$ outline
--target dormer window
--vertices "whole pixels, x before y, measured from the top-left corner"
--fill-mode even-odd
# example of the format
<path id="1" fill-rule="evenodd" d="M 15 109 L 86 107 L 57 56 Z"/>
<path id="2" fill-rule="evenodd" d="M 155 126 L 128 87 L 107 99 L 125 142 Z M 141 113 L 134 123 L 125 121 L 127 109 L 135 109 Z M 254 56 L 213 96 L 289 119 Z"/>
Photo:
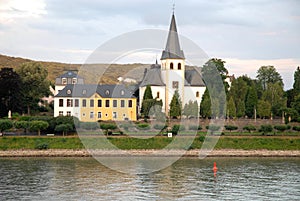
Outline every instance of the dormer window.
<path id="1" fill-rule="evenodd" d="M 69 88 L 67 91 L 68 96 L 69 95 L 71 94 L 71 90 Z"/>
<path id="2" fill-rule="evenodd" d="M 87 92 L 86 89 L 83 89 L 82 93 L 84 96 Z"/>
<path id="3" fill-rule="evenodd" d="M 65 85 L 67 84 L 67 78 L 62 78 L 62 84 Z"/>
<path id="4" fill-rule="evenodd" d="M 174 69 L 174 65 L 172 61 L 170 64 L 170 69 L 173 70 Z"/>
<path id="5" fill-rule="evenodd" d="M 121 90 L 121 96 L 124 96 L 125 92 L 124 90 Z"/>
<path id="6" fill-rule="evenodd" d="M 107 89 L 105 92 L 106 95 L 109 95 L 110 93 L 109 89 L 108 91 Z"/>
<path id="7" fill-rule="evenodd" d="M 73 78 L 72 80 L 72 84 L 76 84 L 77 82 L 77 78 Z"/>

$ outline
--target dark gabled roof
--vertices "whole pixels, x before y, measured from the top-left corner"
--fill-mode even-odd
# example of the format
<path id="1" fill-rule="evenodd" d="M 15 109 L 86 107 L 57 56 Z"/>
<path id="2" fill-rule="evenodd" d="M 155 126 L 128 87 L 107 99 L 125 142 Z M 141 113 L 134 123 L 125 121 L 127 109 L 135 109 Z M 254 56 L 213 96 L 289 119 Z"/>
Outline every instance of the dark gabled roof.
<path id="1" fill-rule="evenodd" d="M 96 93 L 99 95 L 103 98 L 135 98 L 134 93 L 136 89 L 136 87 L 134 86 L 130 86 L 128 87 L 124 85 L 95 85 L 75 84 L 76 85 L 68 84 L 70 85 L 66 85 L 66 87 L 57 94 L 56 97 L 90 97 Z"/>
<path id="2" fill-rule="evenodd" d="M 205 86 L 200 72 L 201 71 L 196 68 L 195 68 L 191 70 L 185 70 L 185 86 Z"/>
<path id="3" fill-rule="evenodd" d="M 174 12 L 172 16 L 169 32 L 168 35 L 167 43 L 165 49 L 162 53 L 161 59 L 185 59 L 184 54 L 180 47 L 179 38 L 178 36 L 176 24 Z"/>
<path id="4" fill-rule="evenodd" d="M 151 68 L 146 71 L 143 79 L 140 85 L 140 87 L 147 86 L 147 85 L 154 86 L 165 86 L 165 85 L 161 77 L 161 71 L 160 66 L 152 66 Z"/>
<path id="5" fill-rule="evenodd" d="M 69 71 L 57 77 L 58 78 L 84 78 L 80 76 L 74 71 Z"/>

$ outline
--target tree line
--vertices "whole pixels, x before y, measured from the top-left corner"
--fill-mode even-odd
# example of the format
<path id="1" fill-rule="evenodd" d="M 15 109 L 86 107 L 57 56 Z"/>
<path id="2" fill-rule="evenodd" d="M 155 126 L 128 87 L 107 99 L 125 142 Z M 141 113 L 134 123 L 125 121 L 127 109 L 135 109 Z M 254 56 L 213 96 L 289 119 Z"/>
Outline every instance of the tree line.
<path id="1" fill-rule="evenodd" d="M 285 91 L 281 75 L 279 74 L 274 66 L 261 66 L 257 71 L 256 79 L 252 79 L 245 74 L 236 78 L 232 78 L 231 82 L 228 82 L 228 71 L 225 67 L 225 61 L 215 58 L 206 62 L 202 68 L 202 76 L 206 85 L 206 89 L 202 97 L 200 107 L 196 101 L 191 101 L 183 107 L 182 106 L 179 94 L 175 90 L 170 106 L 169 114 L 161 114 L 158 116 L 167 116 L 173 118 L 180 118 L 183 114 L 187 117 L 200 115 L 201 118 L 229 118 L 233 119 L 240 118 L 262 118 L 260 119 L 284 118 L 286 123 L 293 121 L 300 122 L 300 68 L 297 67 L 294 74 L 294 83 L 292 89 Z M 145 117 L 150 116 L 149 110 L 154 105 L 158 105 L 158 109 L 162 107 L 162 102 L 157 102 L 156 98 L 152 97 L 151 87 L 147 86 L 143 97 L 141 114 Z M 199 107 L 199 113 L 197 112 Z"/>

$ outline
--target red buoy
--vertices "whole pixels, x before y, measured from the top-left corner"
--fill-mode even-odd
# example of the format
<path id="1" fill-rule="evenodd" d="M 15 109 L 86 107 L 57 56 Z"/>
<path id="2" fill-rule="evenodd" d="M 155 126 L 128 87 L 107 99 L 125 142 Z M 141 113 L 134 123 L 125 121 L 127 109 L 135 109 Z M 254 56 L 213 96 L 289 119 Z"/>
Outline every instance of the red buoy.
<path id="1" fill-rule="evenodd" d="M 213 173 L 214 171 L 214 177 L 216 177 L 217 171 L 218 169 L 216 165 L 216 162 L 214 162 Z"/>

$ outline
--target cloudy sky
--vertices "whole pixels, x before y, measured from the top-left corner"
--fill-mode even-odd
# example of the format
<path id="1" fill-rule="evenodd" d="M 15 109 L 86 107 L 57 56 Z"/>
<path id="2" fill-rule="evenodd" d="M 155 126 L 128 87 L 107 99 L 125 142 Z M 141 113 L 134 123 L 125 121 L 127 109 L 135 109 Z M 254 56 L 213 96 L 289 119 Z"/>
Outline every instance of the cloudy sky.
<path id="1" fill-rule="evenodd" d="M 71 63 L 84 63 L 89 55 L 100 45 L 117 36 L 131 31 L 147 29 L 160 29 L 167 30 L 170 22 L 173 0 L 84 0 L 0 0 L 0 54 L 23 57 L 37 60 L 56 61 Z M 286 89 L 291 88 L 293 83 L 293 74 L 297 66 L 300 66 L 300 0 L 294 0 L 189 0 L 177 0 L 175 11 L 178 29 L 181 34 L 194 42 L 206 52 L 209 57 L 216 57 L 225 60 L 230 73 L 237 76 L 246 74 L 254 78 L 259 67 L 263 65 L 274 65 L 283 77 Z M 154 56 L 142 58 L 140 63 L 152 63 Z M 165 44 L 160 47 L 164 48 Z"/>

